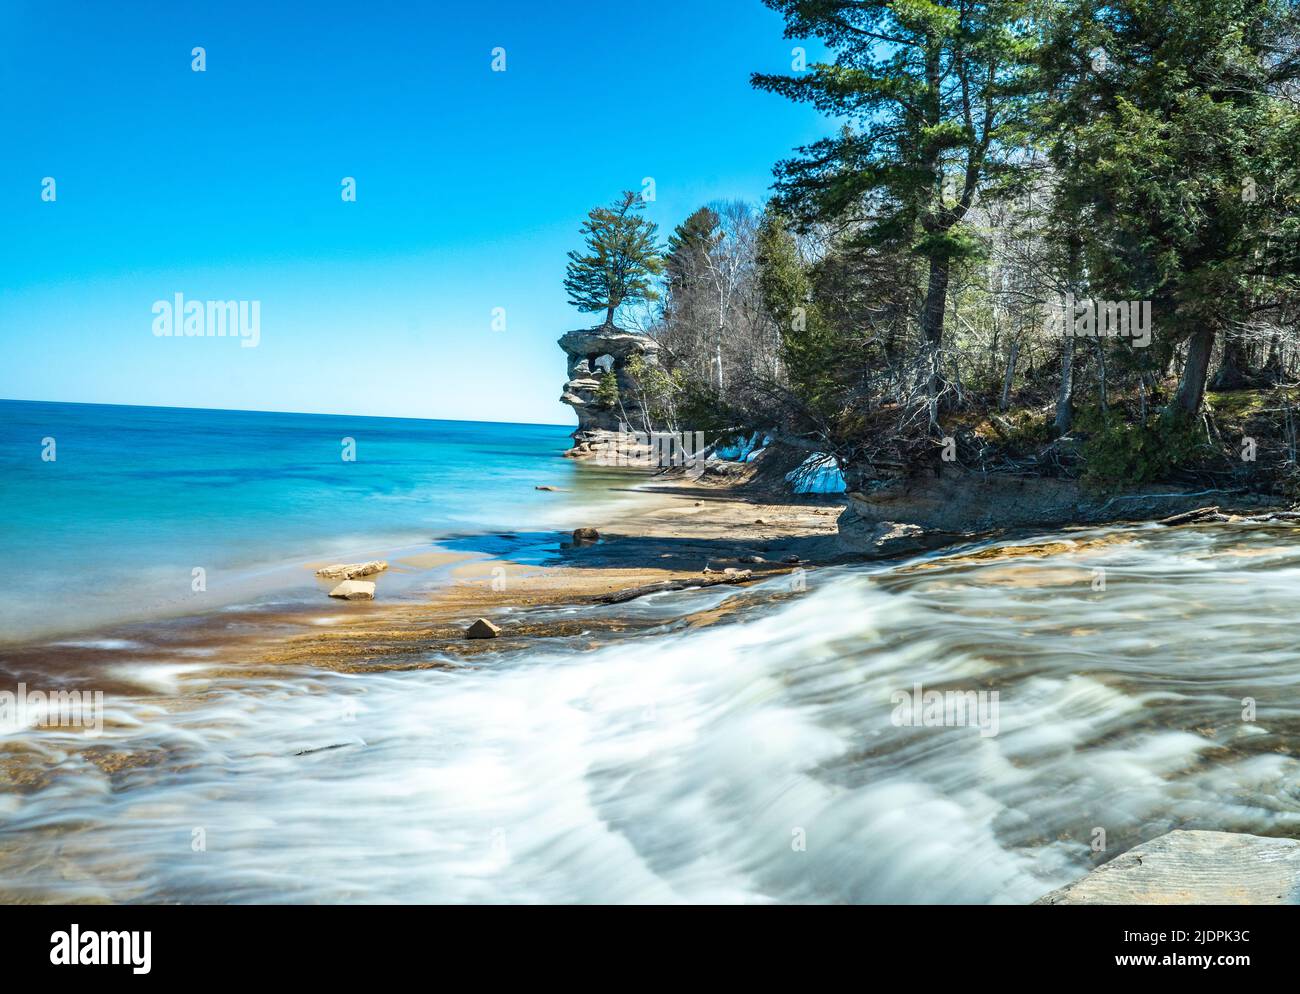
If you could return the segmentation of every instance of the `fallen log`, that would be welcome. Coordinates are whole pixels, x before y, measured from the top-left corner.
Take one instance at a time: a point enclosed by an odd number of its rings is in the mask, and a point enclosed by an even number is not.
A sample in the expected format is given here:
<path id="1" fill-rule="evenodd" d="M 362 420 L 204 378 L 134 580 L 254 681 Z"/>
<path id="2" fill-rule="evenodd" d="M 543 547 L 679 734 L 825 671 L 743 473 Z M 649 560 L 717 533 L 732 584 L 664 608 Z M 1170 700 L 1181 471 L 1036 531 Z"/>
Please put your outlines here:
<path id="1" fill-rule="evenodd" d="M 1219 505 L 1197 509 L 1177 514 L 1158 520 L 1157 524 L 1168 526 L 1172 526 L 1208 520 L 1214 520 L 1227 517 L 1221 514 Z"/>

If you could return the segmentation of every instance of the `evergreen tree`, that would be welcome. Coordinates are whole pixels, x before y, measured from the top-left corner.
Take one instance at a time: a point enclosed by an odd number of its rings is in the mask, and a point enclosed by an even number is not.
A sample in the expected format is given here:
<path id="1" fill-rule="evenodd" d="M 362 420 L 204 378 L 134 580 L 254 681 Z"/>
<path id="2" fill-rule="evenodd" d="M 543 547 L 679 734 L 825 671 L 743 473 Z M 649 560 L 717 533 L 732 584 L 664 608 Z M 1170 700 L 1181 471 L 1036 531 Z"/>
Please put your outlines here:
<path id="1" fill-rule="evenodd" d="M 786 38 L 819 37 L 836 55 L 833 63 L 814 64 L 792 76 L 754 74 L 754 86 L 813 104 L 825 112 L 851 121 L 836 135 L 799 150 L 801 157 L 778 165 L 778 192 L 782 207 L 798 221 L 857 225 L 861 244 L 888 251 L 911 250 L 928 262 L 919 316 L 923 352 L 931 368 L 931 407 L 942 387 L 940 357 L 951 268 L 978 248 L 963 223 L 981 185 L 995 180 L 1011 167 L 1017 132 L 1022 127 L 1033 78 L 1025 57 L 1032 47 L 1023 23 L 1027 5 L 1019 0 L 763 0 L 786 17 Z"/>
<path id="2" fill-rule="evenodd" d="M 695 210 L 681 223 L 676 226 L 668 241 L 665 262 L 667 282 L 669 293 L 685 294 L 707 267 L 707 258 L 717 245 L 722 236 L 718 214 L 708 206 Z"/>
<path id="3" fill-rule="evenodd" d="M 586 254 L 570 251 L 564 286 L 573 305 L 583 312 L 606 311 L 605 324 L 612 325 L 616 310 L 624 304 L 658 298 L 652 279 L 663 270 L 656 243 L 657 225 L 640 216 L 644 203 L 637 193 L 626 191 L 610 206 L 591 209 L 581 229 L 586 242 Z"/>
<path id="4" fill-rule="evenodd" d="M 1152 300 L 1157 345 L 1163 356 L 1184 341 L 1188 350 L 1170 415 L 1194 415 L 1200 408 L 1216 338 L 1225 336 L 1224 361 L 1232 368 L 1242 362 L 1237 329 L 1252 310 L 1260 288 L 1260 261 L 1276 253 L 1274 242 L 1296 205 L 1287 202 L 1284 171 L 1291 158 L 1277 142 L 1296 110 L 1281 94 L 1300 77 L 1300 65 L 1294 55 L 1295 5 L 1291 0 L 1107 0 L 1085 4 L 1084 14 L 1057 28 L 1046 69 L 1063 98 L 1053 116 L 1057 130 L 1052 152 L 1061 176 L 1063 201 L 1077 208 L 1075 232 L 1080 236 L 1089 283 L 1096 298 Z M 1222 379 L 1234 383 L 1243 370 L 1230 368 Z"/>

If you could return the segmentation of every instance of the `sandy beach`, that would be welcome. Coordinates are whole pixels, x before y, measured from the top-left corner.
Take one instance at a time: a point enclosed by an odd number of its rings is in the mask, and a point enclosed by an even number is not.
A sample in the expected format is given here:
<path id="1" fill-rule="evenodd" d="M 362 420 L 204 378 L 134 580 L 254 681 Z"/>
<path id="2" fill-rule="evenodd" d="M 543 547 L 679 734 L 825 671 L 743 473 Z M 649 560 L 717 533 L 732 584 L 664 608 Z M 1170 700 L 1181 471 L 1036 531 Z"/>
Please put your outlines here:
<path id="1" fill-rule="evenodd" d="M 260 652 L 254 665 L 297 663 L 333 670 L 354 671 L 447 665 L 449 659 L 520 646 L 529 640 L 574 634 L 594 624 L 578 614 L 565 621 L 534 622 L 530 616 L 539 608 L 598 604 L 602 598 L 656 583 L 718 582 L 728 569 L 750 572 L 743 584 L 813 566 L 836 557 L 836 518 L 844 504 L 821 498 L 774 500 L 742 489 L 686 483 L 660 483 L 638 493 L 638 500 L 626 514 L 583 526 L 597 528 L 602 538 L 591 545 L 561 541 L 556 565 L 526 565 L 499 558 L 475 558 L 454 566 L 451 581 L 420 604 L 367 604 L 328 626 L 313 625 L 295 634 L 278 636 Z M 488 640 L 465 639 L 465 627 L 481 616 L 502 627 L 500 638 Z"/>

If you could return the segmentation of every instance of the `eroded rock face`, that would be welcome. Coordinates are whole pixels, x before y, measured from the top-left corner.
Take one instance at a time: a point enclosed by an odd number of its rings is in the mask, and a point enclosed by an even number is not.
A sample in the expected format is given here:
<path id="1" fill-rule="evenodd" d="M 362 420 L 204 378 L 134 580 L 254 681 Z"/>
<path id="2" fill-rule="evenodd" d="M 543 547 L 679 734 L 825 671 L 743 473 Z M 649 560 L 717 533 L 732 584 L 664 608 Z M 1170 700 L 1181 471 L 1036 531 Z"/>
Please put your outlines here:
<path id="1" fill-rule="evenodd" d="M 593 454 L 625 425 L 634 429 L 640 423 L 642 411 L 636 399 L 626 369 L 628 361 L 635 356 L 642 356 L 647 363 L 657 363 L 660 345 L 648 336 L 624 330 L 610 324 L 595 328 L 570 331 L 557 340 L 568 360 L 568 379 L 560 400 L 574 408 L 578 415 L 578 427 L 573 434 L 575 446 L 568 454 L 578 456 Z M 622 406 L 603 407 L 598 397 L 600 378 L 606 369 L 615 375 Z"/>
<path id="2" fill-rule="evenodd" d="M 1204 504 L 1204 495 L 1167 485 L 1153 484 L 1132 493 L 1107 497 L 1088 492 L 1077 480 L 973 471 L 953 465 L 937 475 L 927 473 L 864 481 L 860 490 L 846 494 L 847 504 L 838 521 L 840 544 L 847 551 L 872 555 L 906 554 L 951 543 L 963 536 L 984 534 L 1002 529 L 1047 528 L 1158 518 Z M 913 526 L 920 530 L 909 534 L 898 530 Z"/>

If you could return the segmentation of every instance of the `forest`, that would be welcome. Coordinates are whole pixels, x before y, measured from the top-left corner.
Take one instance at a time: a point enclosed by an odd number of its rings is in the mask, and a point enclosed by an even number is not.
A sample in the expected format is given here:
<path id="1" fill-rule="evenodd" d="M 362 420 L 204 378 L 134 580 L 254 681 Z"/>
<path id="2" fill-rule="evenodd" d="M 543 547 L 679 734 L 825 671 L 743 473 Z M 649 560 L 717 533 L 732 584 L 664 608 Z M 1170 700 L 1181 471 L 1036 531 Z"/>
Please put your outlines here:
<path id="1" fill-rule="evenodd" d="M 601 382 L 601 403 L 614 408 L 630 390 L 638 395 L 643 430 L 697 431 L 722 442 L 761 431 L 792 452 L 829 455 L 855 490 L 884 475 L 940 472 L 945 461 L 980 470 L 1076 478 L 1102 491 L 1165 480 L 1300 496 L 1296 425 L 1300 391 L 1300 10 L 1293 0 L 1118 0 L 1114 2 L 919 0 L 763 0 L 783 16 L 793 52 L 790 73 L 752 75 L 756 89 L 814 106 L 827 117 L 827 136 L 775 164 L 771 198 L 761 205 L 732 200 L 701 205 L 662 239 L 633 191 L 590 213 L 564 282 L 573 304 L 656 339 L 660 357 Z M 826 53 L 820 61 L 803 55 L 810 39 Z"/>

